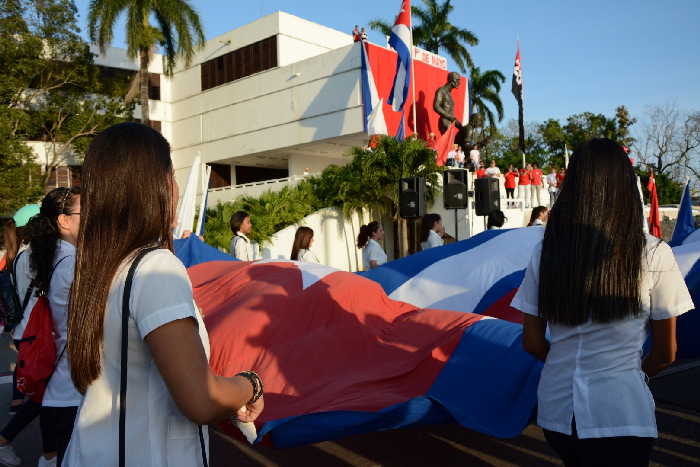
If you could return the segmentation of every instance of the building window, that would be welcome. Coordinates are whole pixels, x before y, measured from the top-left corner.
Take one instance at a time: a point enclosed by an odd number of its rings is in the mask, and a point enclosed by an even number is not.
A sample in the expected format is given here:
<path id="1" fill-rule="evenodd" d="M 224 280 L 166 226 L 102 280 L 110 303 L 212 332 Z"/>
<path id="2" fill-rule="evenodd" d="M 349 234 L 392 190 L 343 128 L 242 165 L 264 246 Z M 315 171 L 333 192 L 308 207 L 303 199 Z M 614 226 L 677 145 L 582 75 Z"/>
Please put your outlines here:
<path id="1" fill-rule="evenodd" d="M 207 164 L 211 168 L 211 172 L 208 189 L 226 187 L 231 185 L 231 166 L 228 164 Z"/>
<path id="2" fill-rule="evenodd" d="M 206 90 L 277 66 L 277 36 L 272 36 L 202 63 L 201 67 L 201 90 Z"/>
<path id="3" fill-rule="evenodd" d="M 247 166 L 235 166 L 236 180 L 237 185 L 277 179 L 286 178 L 289 176 L 288 169 L 278 169 L 261 167 Z"/>
<path id="4" fill-rule="evenodd" d="M 150 100 L 161 100 L 161 94 L 160 90 L 161 86 L 161 75 L 157 73 L 149 73 L 149 87 L 148 91 Z"/>

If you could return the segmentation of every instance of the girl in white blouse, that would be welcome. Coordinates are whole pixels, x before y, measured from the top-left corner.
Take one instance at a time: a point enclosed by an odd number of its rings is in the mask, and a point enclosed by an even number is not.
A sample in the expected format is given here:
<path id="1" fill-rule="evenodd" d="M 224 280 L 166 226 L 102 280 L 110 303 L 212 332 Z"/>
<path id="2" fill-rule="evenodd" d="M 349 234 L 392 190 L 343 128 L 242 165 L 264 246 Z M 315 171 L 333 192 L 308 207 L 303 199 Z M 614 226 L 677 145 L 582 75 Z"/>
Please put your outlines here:
<path id="1" fill-rule="evenodd" d="M 524 312 L 523 347 L 545 362 L 538 389 L 538 423 L 544 430 L 546 439 L 567 465 L 647 466 L 656 432 L 654 401 L 645 381 L 675 360 L 676 343 L 675 334 L 676 317 L 695 307 L 668 244 L 643 233 L 643 216 L 635 176 L 626 154 L 619 145 L 608 139 L 593 139 L 574 153 L 567 175 L 567 180 L 550 214 L 542 242 L 535 248 L 523 282 L 511 305 Z M 642 348 L 650 329 L 653 343 L 650 353 L 642 359 Z M 551 340 L 544 336 L 548 326 Z"/>
<path id="2" fill-rule="evenodd" d="M 441 218 L 438 214 L 428 213 L 423 216 L 421 223 L 421 233 L 420 242 L 421 250 L 426 250 L 435 247 L 442 246 L 444 245 L 444 241 L 442 237 L 444 233 L 444 226 Z"/>
<path id="3" fill-rule="evenodd" d="M 121 457 L 127 466 L 158 467 L 190 467 L 206 464 L 208 434 L 205 425 L 218 422 L 235 415 L 241 422 L 252 422 L 263 409 L 262 384 L 253 372 L 222 376 L 213 374 L 208 364 L 208 336 L 200 313 L 193 302 L 193 291 L 186 269 L 173 253 L 171 228 L 174 224 L 178 193 L 168 142 L 156 131 L 142 124 L 123 123 L 108 128 L 92 140 L 83 163 L 81 182 L 80 221 L 74 279 L 70 300 L 67 351 L 70 357 L 72 379 L 78 391 L 84 394 L 64 460 L 65 467 L 99 466 L 116 467 Z M 128 282 L 127 277 L 135 258 L 144 253 Z M 120 420 L 124 420 L 124 437 L 120 435 Z M 126 397 L 121 398 L 123 380 Z M 123 406 L 125 418 L 119 416 Z M 126 333 L 122 334 L 124 318 Z"/>
<path id="4" fill-rule="evenodd" d="M 373 221 L 368 224 L 361 226 L 358 236 L 358 241 L 357 246 L 362 249 L 363 263 L 364 270 L 373 269 L 387 262 L 387 256 L 380 244 L 384 236 L 384 229 L 378 221 Z"/>
<path id="5" fill-rule="evenodd" d="M 314 231 L 308 227 L 303 226 L 298 228 L 296 232 L 291 254 L 290 259 L 296 261 L 314 263 L 319 263 L 318 259 L 310 249 L 313 243 Z"/>

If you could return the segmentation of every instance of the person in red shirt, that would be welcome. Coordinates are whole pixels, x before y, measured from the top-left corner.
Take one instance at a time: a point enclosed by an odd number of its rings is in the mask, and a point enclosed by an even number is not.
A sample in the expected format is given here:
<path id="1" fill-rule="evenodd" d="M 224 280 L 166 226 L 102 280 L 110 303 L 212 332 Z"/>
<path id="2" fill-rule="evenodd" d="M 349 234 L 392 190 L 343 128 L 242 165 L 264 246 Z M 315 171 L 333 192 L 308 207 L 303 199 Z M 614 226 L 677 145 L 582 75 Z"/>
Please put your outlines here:
<path id="1" fill-rule="evenodd" d="M 559 191 L 561 191 L 561 189 L 563 182 L 565 178 L 566 170 L 565 168 L 561 168 L 558 173 L 557 176 L 557 186 Z"/>
<path id="2" fill-rule="evenodd" d="M 537 206 L 541 205 L 541 192 L 543 185 L 543 172 L 539 167 L 537 163 L 533 163 L 531 173 L 531 206 Z M 536 197 L 537 202 L 534 201 Z"/>
<path id="3" fill-rule="evenodd" d="M 485 167 L 484 166 L 483 162 L 480 162 L 479 165 L 478 169 L 476 170 L 476 174 L 477 178 L 484 178 L 487 176 Z"/>
<path id="4" fill-rule="evenodd" d="M 526 168 L 519 169 L 518 192 L 518 198 L 523 199 L 523 208 L 530 208 L 531 186 L 531 172 L 532 168 L 530 164 L 527 164 Z"/>
<path id="5" fill-rule="evenodd" d="M 518 173 L 512 164 L 510 164 L 505 175 L 505 181 L 506 199 L 514 199 L 514 193 L 516 186 L 516 178 L 518 177 Z M 508 202 L 507 200 L 506 206 L 509 208 L 513 207 L 514 202 Z"/>

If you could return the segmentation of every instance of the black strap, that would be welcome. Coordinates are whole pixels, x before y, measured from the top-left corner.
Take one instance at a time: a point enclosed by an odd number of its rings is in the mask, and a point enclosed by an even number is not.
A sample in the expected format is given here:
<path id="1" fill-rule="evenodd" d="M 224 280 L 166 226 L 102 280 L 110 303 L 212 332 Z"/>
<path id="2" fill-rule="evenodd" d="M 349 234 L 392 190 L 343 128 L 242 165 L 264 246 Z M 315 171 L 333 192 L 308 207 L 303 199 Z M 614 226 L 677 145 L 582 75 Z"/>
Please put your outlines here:
<path id="1" fill-rule="evenodd" d="M 128 272 L 125 283 L 122 301 L 122 321 L 121 344 L 120 394 L 119 405 L 119 467 L 125 467 L 125 422 L 127 382 L 128 344 L 128 323 L 130 312 L 129 301 L 134 274 L 139 263 L 147 253 L 148 253 L 158 248 L 153 247 L 144 249 L 139 252 L 133 261 Z"/>
<path id="2" fill-rule="evenodd" d="M 125 467 L 125 422 L 127 381 L 128 357 L 128 321 L 130 313 L 129 301 L 133 279 L 138 264 L 143 258 L 147 254 L 159 248 L 157 247 L 150 247 L 140 251 L 133 261 L 128 272 L 125 283 L 122 301 L 122 319 L 121 352 L 120 387 L 119 438 L 119 467 Z M 208 463 L 207 458 L 202 427 L 200 424 L 198 427 L 203 466 L 208 467 Z"/>

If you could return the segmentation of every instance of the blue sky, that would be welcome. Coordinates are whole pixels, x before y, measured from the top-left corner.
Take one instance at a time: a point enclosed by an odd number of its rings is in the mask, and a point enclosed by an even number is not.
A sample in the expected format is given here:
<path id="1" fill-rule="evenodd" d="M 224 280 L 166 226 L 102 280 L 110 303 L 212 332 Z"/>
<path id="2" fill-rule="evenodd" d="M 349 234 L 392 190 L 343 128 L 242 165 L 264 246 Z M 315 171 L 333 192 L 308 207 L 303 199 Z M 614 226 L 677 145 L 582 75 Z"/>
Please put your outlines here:
<path id="1" fill-rule="evenodd" d="M 504 122 L 517 117 L 517 107 L 510 88 L 516 38 L 520 38 L 525 92 L 525 119 L 529 122 L 555 118 L 562 119 L 571 114 L 586 111 L 598 112 L 613 116 L 615 106 L 625 104 L 635 117 L 642 117 L 648 106 L 675 103 L 683 110 L 700 110 L 700 0 L 589 0 L 585 2 L 569 0 L 493 0 L 489 1 L 453 0 L 455 7 L 451 20 L 454 24 L 471 30 L 480 38 L 480 44 L 470 49 L 473 59 L 481 69 L 498 69 L 508 78 L 500 95 L 506 111 Z M 376 17 L 391 21 L 398 12 L 401 0 L 354 0 L 350 2 L 327 0 L 250 0 L 246 1 L 220 0 L 191 0 L 203 20 L 206 37 L 210 38 L 277 10 L 281 10 L 333 28 L 349 32 L 355 24 L 363 25 Z M 88 0 L 77 0 L 80 27 L 85 30 Z M 123 46 L 123 26 L 115 31 L 114 46 Z M 370 31 L 369 40 L 385 45 L 382 34 Z"/>

